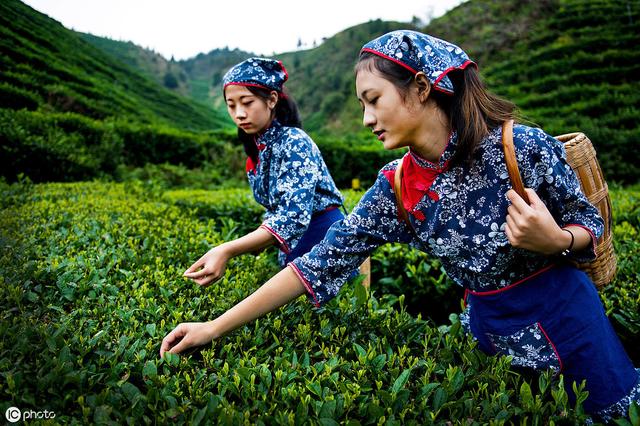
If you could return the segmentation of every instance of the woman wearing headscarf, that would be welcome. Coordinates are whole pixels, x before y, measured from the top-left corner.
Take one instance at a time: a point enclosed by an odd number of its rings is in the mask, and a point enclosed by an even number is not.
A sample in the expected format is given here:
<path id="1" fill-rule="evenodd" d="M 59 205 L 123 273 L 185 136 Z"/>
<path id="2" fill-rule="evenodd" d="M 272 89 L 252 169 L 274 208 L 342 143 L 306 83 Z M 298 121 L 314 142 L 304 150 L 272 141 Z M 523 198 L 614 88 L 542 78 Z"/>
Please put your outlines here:
<path id="1" fill-rule="evenodd" d="M 581 191 L 577 178 L 568 163 L 561 143 L 541 130 L 518 124 L 512 130 L 518 164 L 524 180 L 529 203 L 512 190 L 502 148 L 503 124 L 514 118 L 514 105 L 488 92 L 481 81 L 476 66 L 461 48 L 444 40 L 413 31 L 395 31 L 372 40 L 362 48 L 356 70 L 356 92 L 363 110 L 363 121 L 387 149 L 409 148 L 407 155 L 386 165 L 352 212 L 330 229 L 323 241 L 264 284 L 261 288 L 219 317 L 206 323 L 181 324 L 162 341 L 161 351 L 179 352 L 190 346 L 211 341 L 305 293 L 317 307 L 333 299 L 347 279 L 350 271 L 376 248 L 390 242 L 410 244 L 439 259 L 451 279 L 465 288 L 467 307 L 462 321 L 478 342 L 479 348 L 490 355 L 511 355 L 513 365 L 538 371 L 550 369 L 563 374 L 568 395 L 573 396 L 572 383 L 586 381 L 585 411 L 602 420 L 625 415 L 632 401 L 640 401 L 640 374 L 632 364 L 608 320 L 592 281 L 569 260 L 584 262 L 595 258 L 595 242 L 603 230 L 603 220 Z M 398 204 L 394 188 L 401 196 Z"/>
<path id="2" fill-rule="evenodd" d="M 239 238 L 214 247 L 186 270 L 184 275 L 200 285 L 207 286 L 223 276 L 228 260 L 233 257 L 274 245 L 280 249 L 279 260 L 283 265 L 307 252 L 322 239 L 331 224 L 344 217 L 338 207 L 342 205 L 343 199 L 333 180 L 318 148 L 311 138 L 301 128 L 301 122 L 296 104 L 283 88 L 289 76 L 281 61 L 263 58 L 250 58 L 230 68 L 223 78 L 223 93 L 229 114 L 238 128 L 238 137 L 243 144 L 247 156 L 246 173 L 255 200 L 266 209 L 262 223 L 257 229 Z"/>

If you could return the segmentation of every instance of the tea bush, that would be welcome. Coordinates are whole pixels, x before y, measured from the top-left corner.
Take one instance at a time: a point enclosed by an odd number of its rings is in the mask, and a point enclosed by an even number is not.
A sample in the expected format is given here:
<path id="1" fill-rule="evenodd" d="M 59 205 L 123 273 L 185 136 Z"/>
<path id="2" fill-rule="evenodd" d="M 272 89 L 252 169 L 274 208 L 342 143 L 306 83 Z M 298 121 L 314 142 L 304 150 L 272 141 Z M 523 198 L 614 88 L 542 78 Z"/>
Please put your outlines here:
<path id="1" fill-rule="evenodd" d="M 0 412 L 13 405 L 22 409 L 55 411 L 55 423 L 142 424 L 156 423 L 201 424 L 390 424 L 574 424 L 586 421 L 580 405 L 571 406 L 559 380 L 547 374 L 530 378 L 510 368 L 507 358 L 487 357 L 475 348 L 475 343 L 463 334 L 455 313 L 442 325 L 408 312 L 406 297 L 382 294 L 374 279 L 370 294 L 359 284 L 346 287 L 337 298 L 319 310 L 302 298 L 271 314 L 187 355 L 157 359 L 161 338 L 179 322 L 215 318 L 261 284 L 278 269 L 273 250 L 232 260 L 222 281 L 203 289 L 181 278 L 181 272 L 210 246 L 238 235 L 236 218 L 216 216 L 235 210 L 204 210 L 180 203 L 186 194 L 148 191 L 146 185 L 90 182 L 69 184 L 32 184 L 28 182 L 0 186 L 0 310 L 2 316 L 0 350 Z M 610 303 L 614 314 L 632 303 L 622 299 Z M 621 264 L 622 273 L 632 275 L 630 262 Z M 224 194 L 211 194 L 221 204 L 225 199 Z M 359 193 L 347 195 L 351 206 Z"/>

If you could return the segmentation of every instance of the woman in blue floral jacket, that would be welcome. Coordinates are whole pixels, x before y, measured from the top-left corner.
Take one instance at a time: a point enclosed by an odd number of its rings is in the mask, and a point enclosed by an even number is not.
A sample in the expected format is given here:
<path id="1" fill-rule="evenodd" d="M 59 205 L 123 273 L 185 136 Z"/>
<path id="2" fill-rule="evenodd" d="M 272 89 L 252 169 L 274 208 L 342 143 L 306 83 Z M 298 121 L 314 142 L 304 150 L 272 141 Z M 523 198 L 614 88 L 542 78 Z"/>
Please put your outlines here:
<path id="1" fill-rule="evenodd" d="M 177 353 L 188 347 L 210 341 L 282 305 L 305 292 L 317 307 L 335 296 L 354 268 L 379 245 L 391 242 L 409 243 L 440 259 L 449 276 L 466 290 L 467 309 L 462 318 L 484 352 L 511 355 L 514 365 L 540 370 L 552 369 L 563 374 L 570 396 L 572 383 L 585 381 L 589 393 L 584 408 L 603 420 L 625 414 L 631 401 L 640 401 L 640 375 L 630 361 L 605 314 L 594 285 L 585 274 L 565 260 L 586 261 L 595 258 L 594 243 L 603 230 L 603 220 L 581 192 L 577 178 L 567 163 L 562 144 L 541 130 L 516 124 L 513 135 L 518 164 L 527 188 L 528 204 L 512 190 L 502 151 L 502 124 L 514 117 L 514 105 L 489 93 L 482 84 L 476 66 L 460 48 L 443 40 L 412 31 L 394 31 L 364 45 L 356 70 L 356 91 L 363 110 L 363 125 L 370 127 L 386 149 L 410 148 L 402 160 L 388 164 L 348 217 L 332 226 L 323 241 L 263 285 L 260 289 L 216 319 L 205 323 L 181 324 L 164 339 L 160 350 Z M 401 195 L 408 222 L 400 218 L 393 185 L 399 161 L 402 161 Z"/>
<path id="2" fill-rule="evenodd" d="M 284 93 L 283 85 L 289 76 L 281 61 L 262 58 L 251 58 L 232 67 L 223 77 L 223 90 L 228 112 L 238 127 L 238 134 L 248 156 L 246 171 L 255 200 L 266 208 L 263 223 L 254 231 L 238 239 L 224 243 L 211 249 L 189 268 L 183 275 L 205 287 L 223 276 L 226 264 L 231 257 L 276 245 L 280 248 L 280 261 L 283 266 L 308 251 L 323 238 L 329 225 L 345 216 L 337 208 L 343 204 L 343 199 L 332 178 L 317 146 L 302 129 L 297 108 L 292 99 Z"/>

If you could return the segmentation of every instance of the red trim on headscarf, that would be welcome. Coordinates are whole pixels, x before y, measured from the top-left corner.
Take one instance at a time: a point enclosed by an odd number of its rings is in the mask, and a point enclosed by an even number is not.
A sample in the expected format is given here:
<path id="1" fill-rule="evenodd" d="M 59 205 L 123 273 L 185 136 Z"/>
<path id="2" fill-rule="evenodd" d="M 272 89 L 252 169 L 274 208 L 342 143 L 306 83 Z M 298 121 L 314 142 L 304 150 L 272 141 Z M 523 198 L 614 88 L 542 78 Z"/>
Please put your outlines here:
<path id="1" fill-rule="evenodd" d="M 255 87 L 270 91 L 274 91 L 278 93 L 278 96 L 284 99 L 287 99 L 288 97 L 284 92 L 284 91 L 279 91 L 273 88 L 268 87 L 263 85 L 253 83 L 235 82 L 230 82 L 226 84 L 225 84 L 223 88 L 223 92 L 225 90 L 227 86 L 234 85 L 248 87 Z M 283 89 L 284 90 L 284 86 Z"/>
<path id="2" fill-rule="evenodd" d="M 277 62 L 279 63 L 282 68 L 283 71 L 285 75 L 285 77 L 283 81 L 283 84 L 287 81 L 289 76 L 287 71 L 285 67 L 282 62 L 283 61 L 278 60 Z"/>
<path id="3" fill-rule="evenodd" d="M 445 70 L 432 84 L 435 90 L 449 95 L 453 95 L 453 92 L 445 89 L 438 86 L 439 81 L 451 71 L 457 69 L 465 69 L 468 65 L 472 64 L 477 67 L 476 63 L 470 60 L 466 60 L 461 66 L 455 67 L 451 67 Z M 363 48 L 360 52 L 368 52 L 389 60 L 406 69 L 415 74 L 419 72 L 405 63 L 399 60 L 375 50 L 370 48 Z"/>
<path id="4" fill-rule="evenodd" d="M 256 87 L 268 90 L 275 90 L 275 89 L 267 87 L 263 85 L 253 83 L 237 82 L 230 82 L 226 84 L 225 84 L 222 90 L 226 89 L 227 86 L 234 85 L 249 87 Z"/>
<path id="5" fill-rule="evenodd" d="M 398 60 L 392 57 L 370 48 L 364 48 L 360 51 L 363 52 L 367 52 L 372 53 L 383 58 L 390 60 L 395 63 L 401 66 L 415 74 L 419 72 L 401 61 Z"/>
<path id="6" fill-rule="evenodd" d="M 445 70 L 433 83 L 434 89 L 435 89 L 443 93 L 450 94 L 452 96 L 453 92 L 437 86 L 441 79 L 445 77 L 450 71 L 454 70 L 465 69 L 468 65 L 472 64 L 476 66 L 477 69 L 477 64 L 470 60 L 466 60 L 461 66 L 457 67 L 451 67 Z"/>

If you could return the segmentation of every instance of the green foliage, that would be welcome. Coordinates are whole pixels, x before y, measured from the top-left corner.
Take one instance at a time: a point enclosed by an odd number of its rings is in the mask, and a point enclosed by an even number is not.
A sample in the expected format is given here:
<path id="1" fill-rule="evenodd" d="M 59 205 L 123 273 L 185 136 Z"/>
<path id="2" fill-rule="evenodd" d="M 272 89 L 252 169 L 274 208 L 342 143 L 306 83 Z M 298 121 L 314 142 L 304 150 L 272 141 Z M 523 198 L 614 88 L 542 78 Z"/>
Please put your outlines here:
<path id="1" fill-rule="evenodd" d="M 638 363 L 640 359 L 640 348 L 638 344 L 640 340 L 640 294 L 638 290 L 640 286 L 640 266 L 638 262 L 640 258 L 640 188 L 636 187 L 625 189 L 616 187 L 611 190 L 614 224 L 613 230 L 614 240 L 614 245 L 618 262 L 618 269 L 616 277 L 612 283 L 601 291 L 603 302 L 613 324 L 631 357 Z"/>
<path id="2" fill-rule="evenodd" d="M 550 9 L 546 6 L 545 16 L 534 24 L 526 37 L 515 43 L 502 61 L 493 61 L 486 64 L 483 72 L 491 88 L 516 102 L 525 118 L 543 127 L 549 134 L 556 135 L 579 131 L 583 132 L 592 140 L 605 175 L 610 180 L 629 183 L 637 182 L 640 173 L 635 147 L 640 131 L 636 118 L 640 100 L 638 96 L 640 86 L 638 53 L 636 47 L 640 39 L 639 32 L 640 5 L 636 2 L 563 0 L 550 3 Z"/>
<path id="3" fill-rule="evenodd" d="M 86 42 L 81 36 L 16 0 L 7 0 L 0 3 L 0 24 L 2 65 L 0 69 L 0 79 L 4 84 L 0 88 L 3 100 L 2 107 L 35 109 L 36 106 L 44 111 L 73 112 L 99 119 L 110 117 L 129 118 L 146 123 L 160 123 L 183 129 L 196 130 L 213 129 L 227 126 L 227 121 L 214 110 L 170 92 L 132 68 Z M 16 99 L 9 103 L 4 97 Z"/>
<path id="4" fill-rule="evenodd" d="M 174 89 L 178 87 L 178 81 L 176 77 L 173 73 L 169 72 L 168 71 L 165 75 L 163 80 L 164 86 L 170 89 Z"/>
<path id="5" fill-rule="evenodd" d="M 248 204 L 247 192 L 154 192 L 140 183 L 113 184 L 89 183 L 36 185 L 27 182 L 1 186 L 0 223 L 0 310 L 3 314 L 0 345 L 0 410 L 16 405 L 22 409 L 52 409 L 59 423 L 177 423 L 201 424 L 214 418 L 220 423 L 311 424 L 444 424 L 466 418 L 470 423 L 583 423 L 586 419 L 580 406 L 570 406 L 561 382 L 548 373 L 535 377 L 523 376 L 509 368 L 509 358 L 485 357 L 463 333 L 455 314 L 442 326 L 409 314 L 404 295 L 376 295 L 384 284 L 374 276 L 370 294 L 358 284 L 345 288 L 335 300 L 316 312 L 304 298 L 186 356 L 157 359 L 160 341 L 177 323 L 214 318 L 254 290 L 278 269 L 273 250 L 257 256 L 242 256 L 231 261 L 223 280 L 205 289 L 180 278 L 183 270 L 211 246 L 239 235 L 236 221 L 228 217 Z M 624 190 L 617 190 L 615 199 L 636 200 L 615 206 L 620 217 L 635 217 L 633 228 L 637 234 L 637 193 L 628 198 Z M 425 274 L 412 272 L 412 287 L 434 284 Z M 392 248 L 390 257 L 411 266 L 416 258 L 410 252 L 404 260 Z M 349 208 L 356 202 L 361 193 L 348 192 Z M 611 308 L 615 314 L 628 308 L 616 301 Z M 635 304 L 627 298 L 628 307 L 638 312 L 636 281 Z M 621 263 L 621 273 L 628 274 L 630 265 Z M 435 294 L 431 303 L 442 303 Z M 208 217 L 202 214 L 209 203 Z M 228 209 L 214 207 L 227 203 Z"/>
<path id="6" fill-rule="evenodd" d="M 82 115 L 69 113 L 61 114 L 43 113 L 38 111 L 0 110 L 0 165 L 2 176 L 13 182 L 21 172 L 35 181 L 67 181 L 91 179 L 98 177 L 122 177 L 128 168 L 143 167 L 147 164 L 173 163 L 191 168 L 205 167 L 215 171 L 208 177 L 213 184 L 232 179 L 237 182 L 243 177 L 244 155 L 241 148 L 229 142 L 235 139 L 235 135 L 226 131 L 192 133 L 165 126 L 139 124 L 134 122 L 93 120 Z"/>
<path id="7" fill-rule="evenodd" d="M 389 162 L 402 156 L 404 152 L 400 150 L 394 151 L 386 151 L 370 132 L 355 133 L 340 138 L 328 135 L 312 135 L 320 150 L 333 178 L 339 188 L 351 187 L 353 178 L 359 179 L 362 187 L 367 187 L 373 184 L 380 169 Z"/>
<path id="8" fill-rule="evenodd" d="M 349 422 L 353 424 L 444 424 L 450 420 L 468 419 L 473 422 L 584 422 L 582 411 L 569 406 L 561 383 L 545 373 L 536 380 L 528 379 L 509 369 L 508 358 L 487 357 L 475 349 L 475 343 L 463 335 L 455 314 L 449 325 L 439 327 L 407 313 L 403 297 L 359 297 L 350 287 L 317 313 L 304 298 L 186 356 L 158 359 L 159 340 L 178 323 L 215 317 L 246 296 L 278 269 L 272 252 L 257 257 L 243 256 L 232 261 L 223 280 L 205 289 L 181 279 L 182 270 L 209 247 L 237 234 L 219 225 L 219 219 L 199 219 L 184 209 L 167 204 L 140 184 L 111 184 L 89 183 L 35 185 L 27 182 L 2 187 L 0 258 L 1 275 L 0 306 L 2 313 L 0 349 L 2 411 L 11 406 L 55 411 L 57 423 L 159 423 L 200 424 L 214 418 L 220 423 L 296 424 Z"/>

